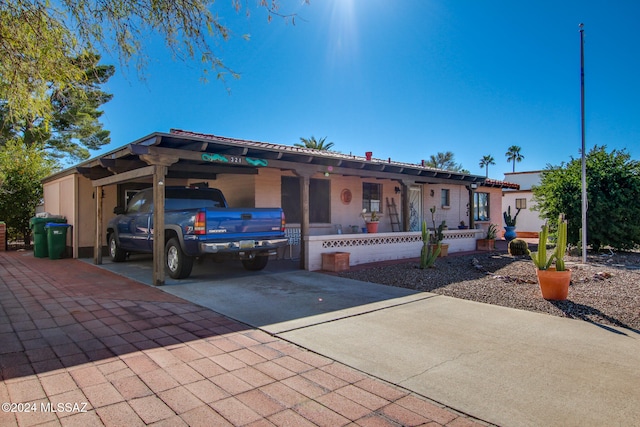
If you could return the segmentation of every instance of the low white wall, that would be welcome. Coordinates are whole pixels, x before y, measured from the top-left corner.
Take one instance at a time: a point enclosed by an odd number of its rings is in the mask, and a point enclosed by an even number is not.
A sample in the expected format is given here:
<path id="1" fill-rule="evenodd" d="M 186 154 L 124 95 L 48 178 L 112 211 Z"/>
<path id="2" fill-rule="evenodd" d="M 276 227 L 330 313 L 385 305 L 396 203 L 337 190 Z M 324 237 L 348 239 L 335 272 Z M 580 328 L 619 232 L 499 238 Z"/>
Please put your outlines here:
<path id="1" fill-rule="evenodd" d="M 304 239 L 306 251 L 306 264 L 308 270 L 314 271 L 322 269 L 322 253 L 339 252 L 350 252 L 349 263 L 355 265 L 380 261 L 395 260 L 419 257 L 422 245 L 421 232 L 394 233 L 353 234 L 309 236 Z M 449 244 L 449 253 L 472 251 L 476 249 L 476 240 L 484 237 L 484 230 L 447 230 L 443 232 L 445 236 L 443 243 Z"/>

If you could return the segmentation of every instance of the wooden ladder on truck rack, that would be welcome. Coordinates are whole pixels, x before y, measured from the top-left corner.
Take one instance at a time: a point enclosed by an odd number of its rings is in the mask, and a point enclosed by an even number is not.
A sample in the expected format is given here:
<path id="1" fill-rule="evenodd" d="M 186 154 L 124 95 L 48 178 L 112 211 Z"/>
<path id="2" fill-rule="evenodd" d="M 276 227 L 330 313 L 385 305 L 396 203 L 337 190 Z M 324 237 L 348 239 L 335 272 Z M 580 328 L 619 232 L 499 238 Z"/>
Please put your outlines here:
<path id="1" fill-rule="evenodd" d="M 397 232 L 401 231 L 399 215 L 397 209 L 394 198 L 392 198 L 390 203 L 388 196 L 386 199 L 387 209 L 388 209 L 391 226 L 393 232 Z"/>

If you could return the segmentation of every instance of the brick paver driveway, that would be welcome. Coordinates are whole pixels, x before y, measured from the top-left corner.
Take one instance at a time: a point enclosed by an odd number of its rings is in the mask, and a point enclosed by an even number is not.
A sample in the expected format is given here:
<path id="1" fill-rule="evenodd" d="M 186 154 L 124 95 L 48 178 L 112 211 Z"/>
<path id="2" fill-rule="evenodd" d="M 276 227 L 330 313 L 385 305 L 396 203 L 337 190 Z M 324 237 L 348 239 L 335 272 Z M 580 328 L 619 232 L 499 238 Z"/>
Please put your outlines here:
<path id="1" fill-rule="evenodd" d="M 337 426 L 350 424 L 363 426 L 432 425 L 464 426 L 477 425 L 474 421 L 398 387 L 391 385 L 202 307 L 80 261 L 70 259 L 54 260 L 34 258 L 31 252 L 0 252 L 0 400 L 3 404 L 0 420 L 2 426 L 62 425 L 67 426 L 205 425 L 302 426 L 308 425 Z"/>

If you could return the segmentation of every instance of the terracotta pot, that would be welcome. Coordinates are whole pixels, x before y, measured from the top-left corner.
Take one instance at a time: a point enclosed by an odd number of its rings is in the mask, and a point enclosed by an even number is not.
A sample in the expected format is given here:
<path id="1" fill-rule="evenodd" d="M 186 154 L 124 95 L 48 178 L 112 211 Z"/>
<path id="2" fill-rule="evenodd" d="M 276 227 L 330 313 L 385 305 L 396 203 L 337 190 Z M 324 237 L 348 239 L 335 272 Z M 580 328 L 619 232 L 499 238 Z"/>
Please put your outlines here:
<path id="1" fill-rule="evenodd" d="M 495 250 L 495 239 L 479 239 L 477 240 L 476 241 L 476 250 L 481 251 L 491 251 Z"/>
<path id="2" fill-rule="evenodd" d="M 444 257 L 448 256 L 448 250 L 449 244 L 440 243 L 440 248 L 441 248 L 440 252 L 438 256 L 440 257 Z M 438 245 L 436 244 L 430 244 L 428 245 L 432 247 L 432 251 L 436 249 Z"/>
<path id="3" fill-rule="evenodd" d="M 552 267 L 547 270 L 537 270 L 538 281 L 542 295 L 544 299 L 557 301 L 562 300 L 566 300 L 568 295 L 569 286 L 571 279 L 571 270 L 559 271 Z"/>
<path id="4" fill-rule="evenodd" d="M 366 223 L 367 233 L 377 233 L 379 223 L 377 222 L 368 222 Z"/>

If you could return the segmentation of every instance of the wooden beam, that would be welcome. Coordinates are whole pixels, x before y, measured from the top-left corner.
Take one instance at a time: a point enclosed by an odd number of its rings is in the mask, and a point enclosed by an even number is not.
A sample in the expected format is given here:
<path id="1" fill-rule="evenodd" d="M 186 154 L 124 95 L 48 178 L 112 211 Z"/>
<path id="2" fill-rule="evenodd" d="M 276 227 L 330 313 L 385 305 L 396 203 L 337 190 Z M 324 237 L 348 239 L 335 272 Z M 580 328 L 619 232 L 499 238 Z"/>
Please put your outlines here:
<path id="1" fill-rule="evenodd" d="M 274 160 L 265 158 L 238 156 L 232 156 L 227 154 L 205 153 L 151 146 L 139 146 L 131 149 L 134 154 L 163 154 L 175 156 L 182 160 L 188 160 L 221 164 L 228 166 L 252 166 L 257 168 L 270 167 L 285 170 L 300 171 L 306 168 L 310 171 L 318 172 L 321 165 L 313 164 L 314 156 L 294 156 L 297 161 L 283 160 Z M 371 165 L 376 165 L 375 169 L 382 169 L 385 164 L 381 163 L 362 162 L 352 161 L 357 164 L 357 168 L 338 166 L 334 167 L 333 174 L 348 176 L 364 176 L 368 178 L 376 178 L 398 180 L 406 179 L 407 175 L 412 176 L 431 177 L 428 182 L 435 183 L 450 183 L 454 180 L 450 178 L 453 174 L 445 171 L 441 172 L 430 170 L 426 170 L 418 166 L 416 168 L 404 167 L 403 173 L 385 172 L 378 170 L 371 170 Z M 465 175 L 462 182 L 471 182 L 477 180 L 475 176 Z M 347 163 L 352 164 L 351 160 L 345 160 L 343 164 Z"/>
<path id="2" fill-rule="evenodd" d="M 85 167 L 77 166 L 76 171 L 82 176 L 91 180 L 99 179 L 110 176 L 113 174 L 106 169 L 98 168 Z"/>
<path id="3" fill-rule="evenodd" d="M 212 174 L 224 174 L 222 173 L 245 175 L 245 174 L 252 175 L 258 174 L 257 169 L 252 167 L 245 167 L 229 166 L 214 164 L 201 165 L 181 163 L 177 163 L 169 167 L 168 173 L 170 174 L 174 172 L 191 172 L 203 174 L 211 173 Z"/>
<path id="4" fill-rule="evenodd" d="M 120 173 L 146 166 L 145 163 L 137 160 L 113 159 L 107 158 L 100 158 L 98 161 L 100 165 L 108 170 L 113 173 Z"/>
<path id="5" fill-rule="evenodd" d="M 126 172 L 95 180 L 92 181 L 92 186 L 94 187 L 103 186 L 131 181 L 139 178 L 146 177 L 153 175 L 154 171 L 153 166 L 147 166 L 142 168 Z"/>

